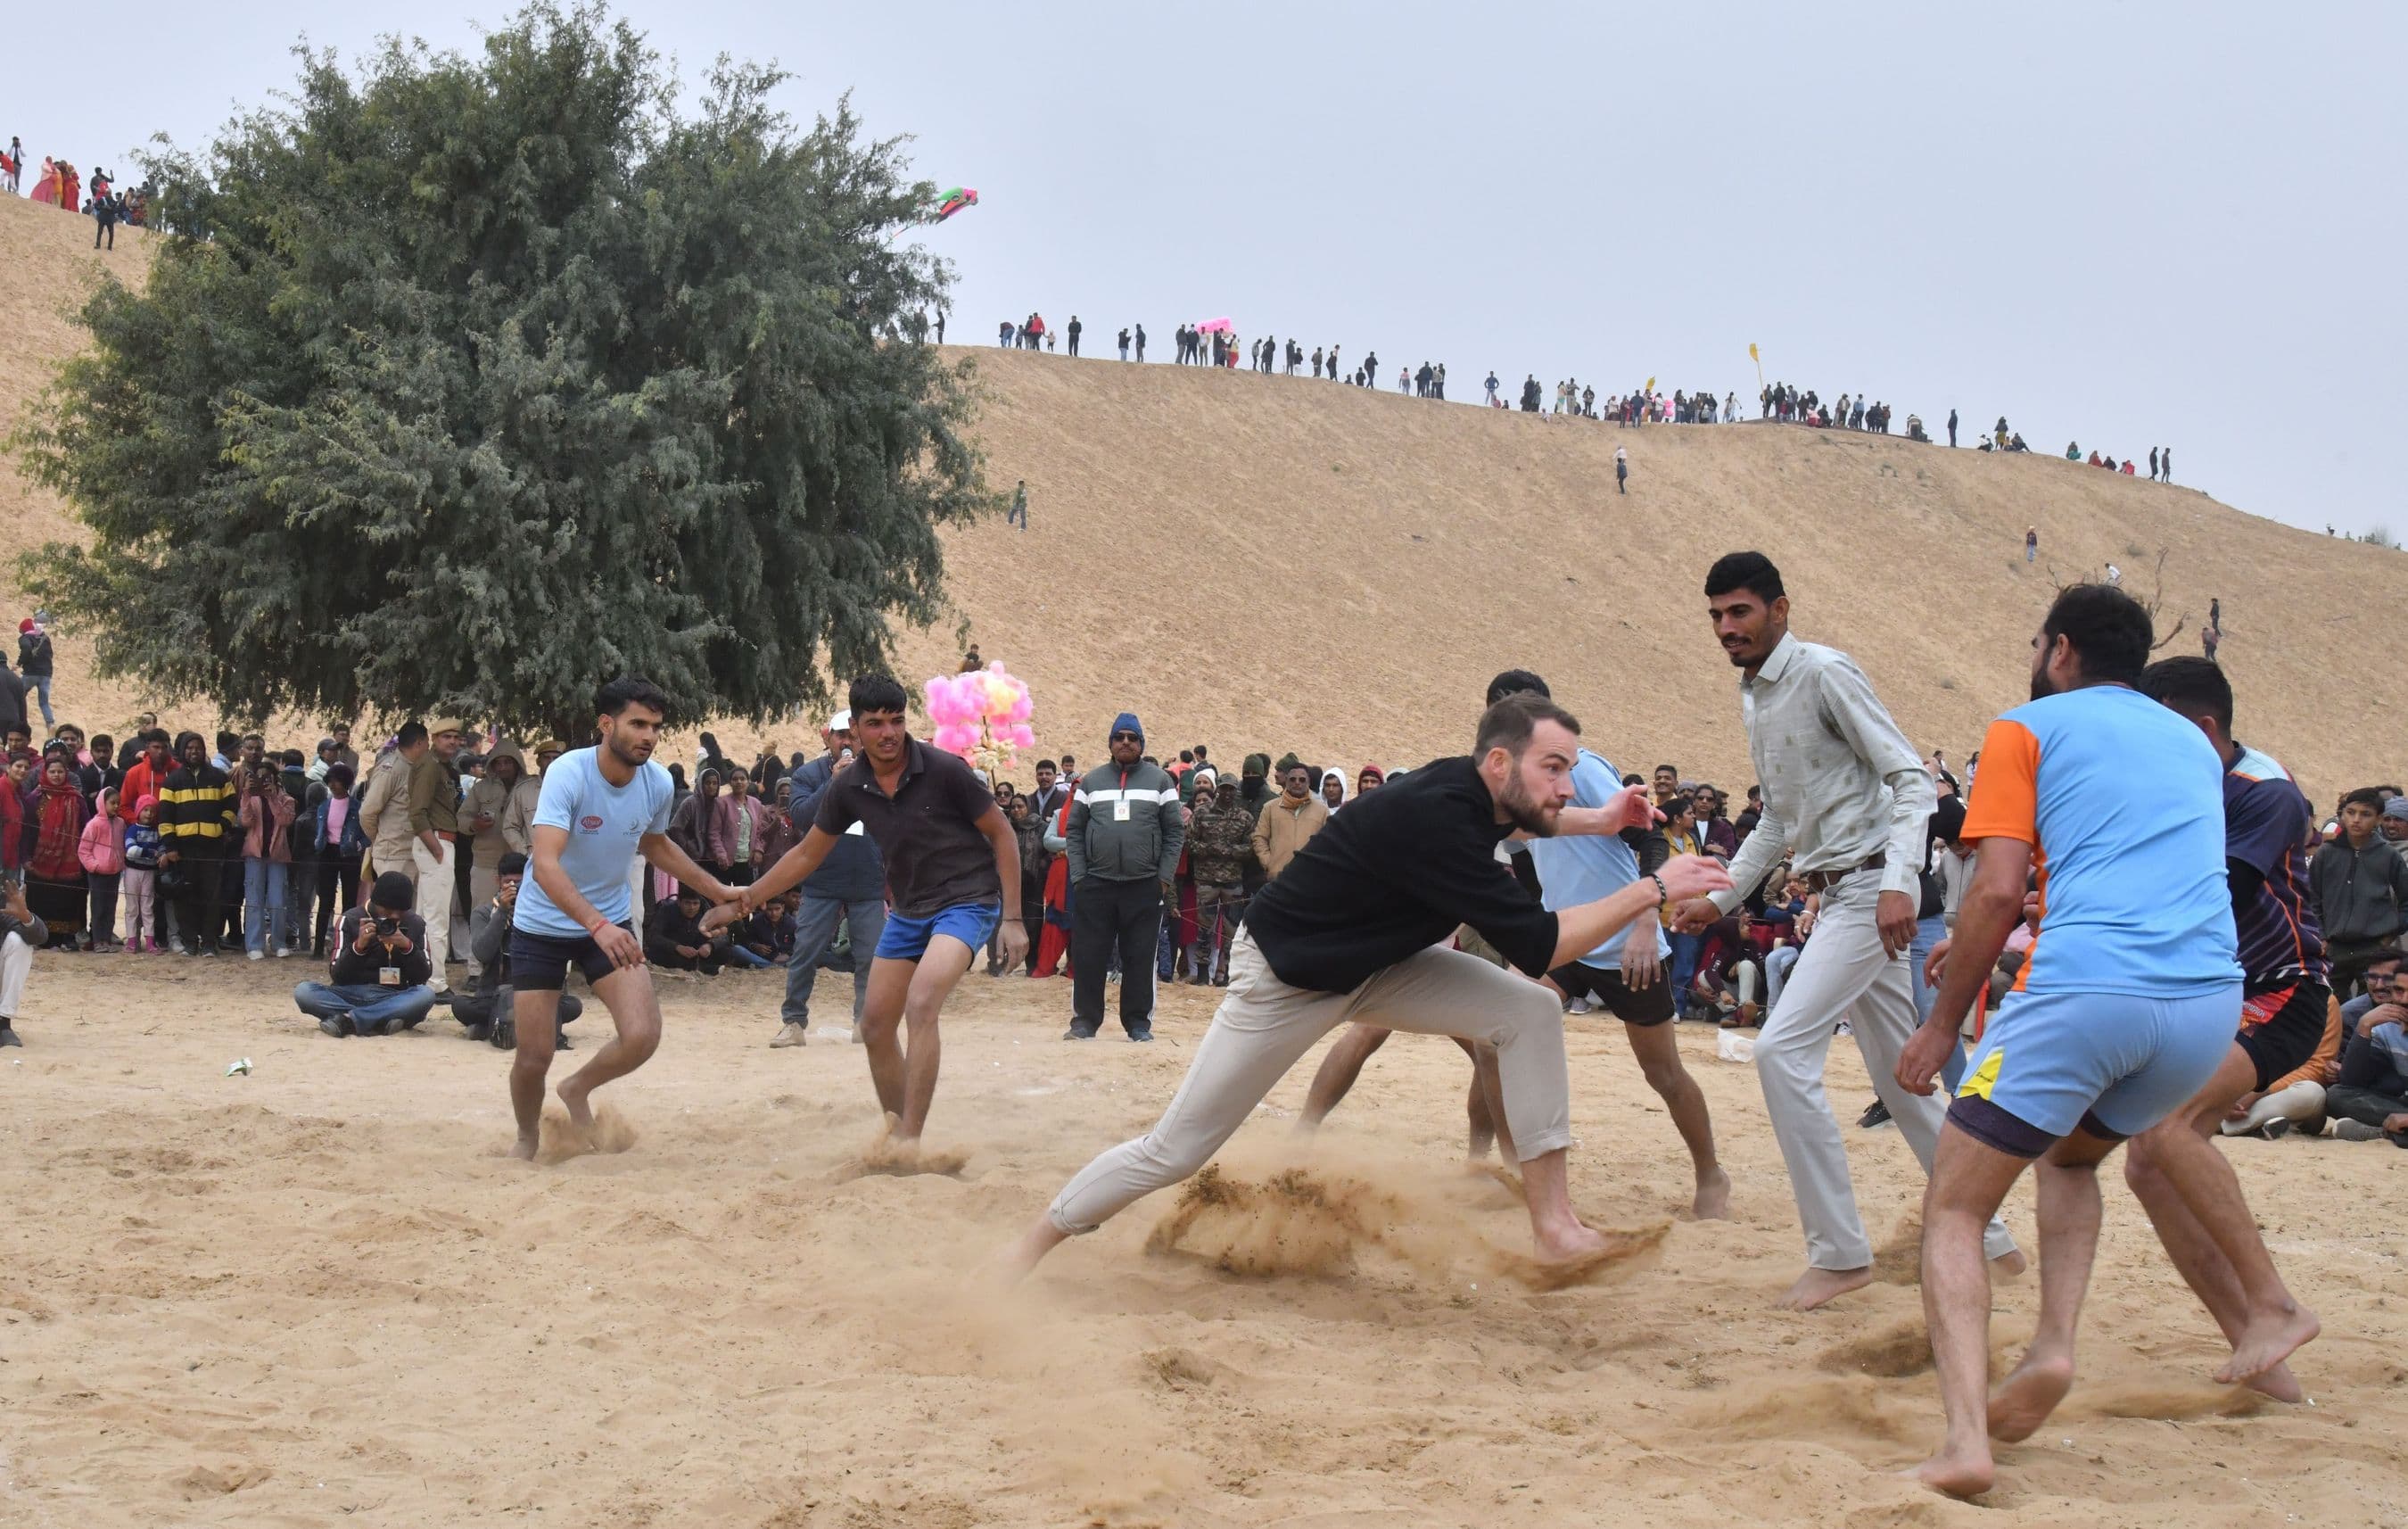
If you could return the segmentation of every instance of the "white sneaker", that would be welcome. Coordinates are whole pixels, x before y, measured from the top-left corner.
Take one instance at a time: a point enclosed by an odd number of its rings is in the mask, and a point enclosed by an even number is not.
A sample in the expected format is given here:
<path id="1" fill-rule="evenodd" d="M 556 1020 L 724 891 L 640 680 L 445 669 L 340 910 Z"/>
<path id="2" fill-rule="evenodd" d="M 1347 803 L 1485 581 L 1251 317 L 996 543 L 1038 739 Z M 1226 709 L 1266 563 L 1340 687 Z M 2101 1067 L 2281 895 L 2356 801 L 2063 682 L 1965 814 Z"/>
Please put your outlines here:
<path id="1" fill-rule="evenodd" d="M 773 1049 L 805 1046 L 808 1042 L 808 1031 L 799 1023 L 787 1022 L 768 1044 Z"/>
<path id="2" fill-rule="evenodd" d="M 288 959 L 300 954 L 296 948 L 289 945 L 279 946 L 274 952 L 275 959 Z"/>
<path id="3" fill-rule="evenodd" d="M 1591 999 L 1584 994 L 1572 999 L 1567 1012 L 1572 1015 L 1585 1015 L 1592 1012 L 1595 1006 Z"/>
<path id="4" fill-rule="evenodd" d="M 248 959 L 254 961 L 259 961 L 266 959 L 266 952 L 262 949 L 252 949 L 248 951 Z"/>

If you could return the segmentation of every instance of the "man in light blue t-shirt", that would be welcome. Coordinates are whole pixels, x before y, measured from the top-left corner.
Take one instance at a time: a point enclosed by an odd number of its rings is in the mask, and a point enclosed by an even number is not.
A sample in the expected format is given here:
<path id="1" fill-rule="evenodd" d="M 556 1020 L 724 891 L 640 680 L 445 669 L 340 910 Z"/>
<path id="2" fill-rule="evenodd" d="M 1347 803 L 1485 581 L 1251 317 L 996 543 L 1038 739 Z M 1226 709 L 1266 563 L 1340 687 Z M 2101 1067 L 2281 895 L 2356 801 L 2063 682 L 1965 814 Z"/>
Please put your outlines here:
<path id="1" fill-rule="evenodd" d="M 1727 1219 L 1731 1183 L 1718 1162 L 1709 1111 L 1701 1090 L 1682 1062 L 1673 1024 L 1674 1007 L 1663 962 L 1670 951 L 1660 919 L 1642 919 L 1600 946 L 1548 974 L 1550 982 L 1570 998 L 1588 997 L 1624 1021 L 1627 1040 L 1649 1086 L 1660 1096 L 1692 1158 L 1696 1187 L 1692 1212 L 1698 1219 Z M 1561 910 L 1611 895 L 1650 873 L 1633 845 L 1626 836 L 1584 834 L 1531 839 L 1528 847 L 1548 910 Z M 1610 762 L 1582 748 L 1572 770 L 1574 808 L 1604 808 L 1625 789 Z M 1526 671 L 1511 671 L 1492 682 L 1492 695 L 1501 685 L 1548 696 L 1544 680 Z"/>
<path id="2" fill-rule="evenodd" d="M 665 769 L 652 760 L 668 701 L 663 692 L 641 679 L 624 677 L 605 685 L 595 695 L 599 743 L 563 755 L 545 771 L 531 827 L 531 875 L 517 902 L 508 950 L 514 1002 L 515 1054 L 509 1087 L 519 1133 L 513 1155 L 531 1161 L 536 1156 L 543 1090 L 556 1045 L 555 1015 L 568 965 L 577 964 L 612 1017 L 616 1035 L 556 1089 L 581 1147 L 595 1146 L 589 1097 L 595 1089 L 639 1067 L 658 1046 L 662 1017 L 638 940 L 629 927 L 632 865 L 637 855 L 716 902 L 731 901 L 738 893 L 702 870 L 666 836 L 674 784 Z"/>

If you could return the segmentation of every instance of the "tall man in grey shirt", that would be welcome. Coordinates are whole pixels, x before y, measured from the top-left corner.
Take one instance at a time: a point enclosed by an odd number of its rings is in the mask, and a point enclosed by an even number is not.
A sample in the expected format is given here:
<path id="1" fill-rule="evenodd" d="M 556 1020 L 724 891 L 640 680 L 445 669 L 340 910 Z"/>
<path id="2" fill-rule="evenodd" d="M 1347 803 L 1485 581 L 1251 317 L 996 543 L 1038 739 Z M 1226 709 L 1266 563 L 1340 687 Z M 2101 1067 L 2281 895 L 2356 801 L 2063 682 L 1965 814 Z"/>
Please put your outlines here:
<path id="1" fill-rule="evenodd" d="M 1813 1309 L 1871 1280 L 1871 1248 L 1857 1212 L 1840 1129 L 1824 1094 L 1823 1073 L 1835 1026 L 1846 1017 L 1875 1087 L 1928 1175 L 1944 1111 L 1942 1099 L 1907 1093 L 1893 1077 L 1897 1058 L 1917 1024 L 1906 956 L 1916 932 L 1921 851 L 1936 796 L 1931 779 L 1853 660 L 1837 650 L 1799 641 L 1788 632 L 1788 601 L 1777 568 L 1759 552 L 1726 555 L 1709 570 L 1704 590 L 1718 639 L 1742 675 L 1741 704 L 1765 805 L 1757 826 L 1731 864 L 1731 888 L 1685 902 L 1675 910 L 1675 928 L 1698 931 L 1734 909 L 1785 856 L 1821 900 L 1810 938 L 1756 1045 L 1758 1075 L 1807 1236 L 1809 1266 L 1782 1301 L 1791 1309 Z M 1985 1248 L 2009 1273 L 2024 1264 L 2004 1225 L 1993 1218 Z"/>

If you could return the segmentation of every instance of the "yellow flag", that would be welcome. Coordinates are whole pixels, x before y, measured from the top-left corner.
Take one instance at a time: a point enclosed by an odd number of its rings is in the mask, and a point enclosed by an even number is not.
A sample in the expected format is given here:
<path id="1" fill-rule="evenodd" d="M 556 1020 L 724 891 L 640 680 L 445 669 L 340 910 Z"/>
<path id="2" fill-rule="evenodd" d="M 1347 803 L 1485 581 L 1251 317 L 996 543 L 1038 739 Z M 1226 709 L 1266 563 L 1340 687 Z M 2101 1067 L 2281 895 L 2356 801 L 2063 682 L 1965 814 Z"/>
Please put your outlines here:
<path id="1" fill-rule="evenodd" d="M 1656 384 L 1656 380 L 1652 375 L 1647 381 L 1644 391 L 1650 395 L 1654 392 Z"/>
<path id="2" fill-rule="evenodd" d="M 1749 346 L 1749 352 L 1752 361 L 1761 362 L 1757 345 L 1752 341 Z"/>

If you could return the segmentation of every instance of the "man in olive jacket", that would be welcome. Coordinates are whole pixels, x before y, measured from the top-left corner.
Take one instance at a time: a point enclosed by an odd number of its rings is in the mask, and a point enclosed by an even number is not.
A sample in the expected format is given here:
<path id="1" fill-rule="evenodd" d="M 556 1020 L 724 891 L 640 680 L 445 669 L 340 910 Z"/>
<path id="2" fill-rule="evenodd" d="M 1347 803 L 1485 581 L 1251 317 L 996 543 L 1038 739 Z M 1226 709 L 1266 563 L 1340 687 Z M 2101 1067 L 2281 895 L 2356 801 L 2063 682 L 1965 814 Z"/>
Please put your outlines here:
<path id="1" fill-rule="evenodd" d="M 1102 1022 L 1106 974 L 1116 945 L 1121 971 L 1120 1018 L 1131 1042 L 1151 1042 L 1155 993 L 1155 958 L 1166 899 L 1172 895 L 1185 831 L 1177 785 L 1161 767 L 1142 761 L 1143 734 L 1137 715 L 1124 712 L 1114 722 L 1109 738 L 1110 764 L 1088 772 L 1078 783 L 1066 836 L 1072 909 L 1073 1015 L 1066 1040 L 1094 1039 Z"/>

